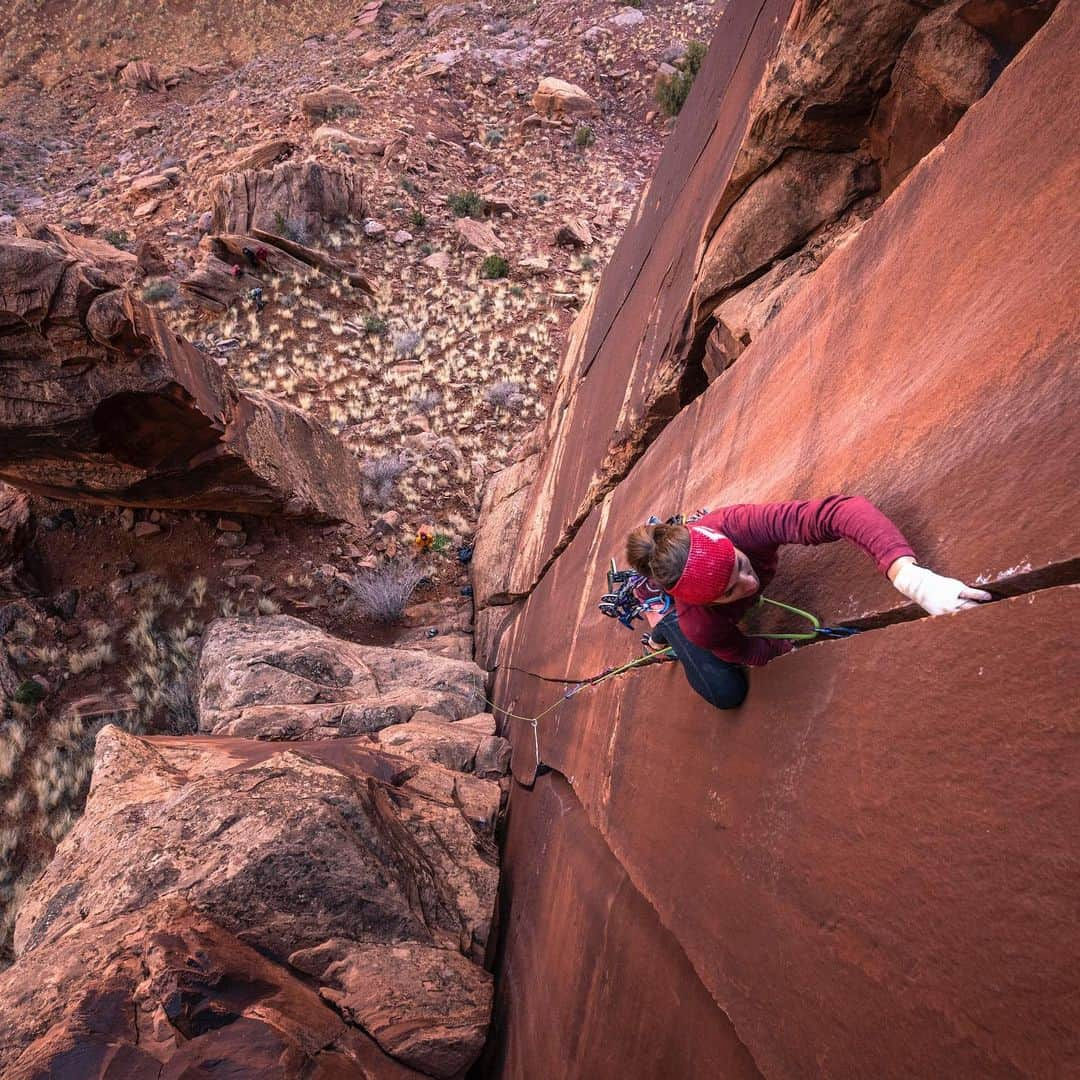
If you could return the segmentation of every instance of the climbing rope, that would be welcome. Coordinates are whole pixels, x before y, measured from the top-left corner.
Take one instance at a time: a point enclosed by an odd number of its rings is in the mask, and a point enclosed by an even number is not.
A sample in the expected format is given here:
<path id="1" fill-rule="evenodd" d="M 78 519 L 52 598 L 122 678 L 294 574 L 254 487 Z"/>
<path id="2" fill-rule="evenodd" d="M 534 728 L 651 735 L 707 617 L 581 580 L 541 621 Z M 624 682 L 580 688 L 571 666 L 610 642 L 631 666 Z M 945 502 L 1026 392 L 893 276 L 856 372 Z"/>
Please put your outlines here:
<path id="1" fill-rule="evenodd" d="M 649 653 L 619 666 L 608 668 L 596 675 L 570 684 L 558 698 L 534 717 L 516 714 L 497 705 L 485 697 L 482 698 L 494 711 L 506 717 L 529 723 L 532 727 L 538 769 L 542 764 L 539 748 L 538 722 L 561 704 L 586 688 L 599 685 L 607 680 L 634 668 L 655 662 L 661 657 L 673 654 L 672 646 Z M 808 632 L 751 634 L 746 636 L 777 640 L 787 640 L 801 642 L 818 640 L 822 638 L 842 638 L 858 633 L 858 629 L 847 627 L 824 627 L 816 616 L 802 609 L 761 595 L 757 604 L 767 603 L 803 618 L 811 624 L 812 630 Z M 525 673 L 535 678 L 543 678 L 533 673 Z"/>

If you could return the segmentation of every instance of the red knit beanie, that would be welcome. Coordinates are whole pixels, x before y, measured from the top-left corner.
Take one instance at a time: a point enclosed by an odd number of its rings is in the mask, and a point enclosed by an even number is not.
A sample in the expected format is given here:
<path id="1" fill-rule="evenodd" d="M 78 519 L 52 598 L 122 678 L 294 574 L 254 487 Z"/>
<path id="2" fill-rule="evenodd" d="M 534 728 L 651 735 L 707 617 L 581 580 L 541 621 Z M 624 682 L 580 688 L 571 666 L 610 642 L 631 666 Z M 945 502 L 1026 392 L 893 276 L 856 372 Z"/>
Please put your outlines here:
<path id="1" fill-rule="evenodd" d="M 690 539 L 689 555 L 683 571 L 675 585 L 666 591 L 671 595 L 689 604 L 704 604 L 716 600 L 728 586 L 736 562 L 734 545 L 728 538 L 713 528 L 693 525 L 688 528 Z"/>

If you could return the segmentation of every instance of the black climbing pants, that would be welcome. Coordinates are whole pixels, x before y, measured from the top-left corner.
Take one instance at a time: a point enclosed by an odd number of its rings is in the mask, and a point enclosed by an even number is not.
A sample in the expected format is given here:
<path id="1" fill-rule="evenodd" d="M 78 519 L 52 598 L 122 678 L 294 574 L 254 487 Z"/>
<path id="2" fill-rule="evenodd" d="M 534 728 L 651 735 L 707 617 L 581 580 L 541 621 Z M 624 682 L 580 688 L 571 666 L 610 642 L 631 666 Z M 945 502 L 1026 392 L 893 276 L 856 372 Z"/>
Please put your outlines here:
<path id="1" fill-rule="evenodd" d="M 683 666 L 688 682 L 695 691 L 712 706 L 721 709 L 734 709 L 742 704 L 748 692 L 748 679 L 744 668 L 720 659 L 708 650 L 690 642 L 679 627 L 676 612 L 671 610 L 651 632 L 652 640 L 670 646 L 676 658 Z"/>

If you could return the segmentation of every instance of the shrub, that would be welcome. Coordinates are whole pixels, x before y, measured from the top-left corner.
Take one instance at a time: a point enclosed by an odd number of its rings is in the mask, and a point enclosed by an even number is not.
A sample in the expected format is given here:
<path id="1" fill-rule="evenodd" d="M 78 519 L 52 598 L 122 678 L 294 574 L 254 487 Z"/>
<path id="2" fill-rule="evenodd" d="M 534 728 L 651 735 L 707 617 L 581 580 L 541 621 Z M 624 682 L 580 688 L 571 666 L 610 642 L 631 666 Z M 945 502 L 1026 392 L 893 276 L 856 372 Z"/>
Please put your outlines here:
<path id="1" fill-rule="evenodd" d="M 438 391 L 432 390 L 428 390 L 414 395 L 410 400 L 410 404 L 414 411 L 426 415 L 433 411 L 442 401 L 442 396 Z"/>
<path id="2" fill-rule="evenodd" d="M 432 254 L 434 250 L 434 248 L 432 244 L 425 242 L 419 245 L 419 252 L 426 257 Z"/>
<path id="3" fill-rule="evenodd" d="M 351 578 L 350 587 L 355 603 L 361 612 L 378 622 L 390 624 L 399 621 L 414 591 L 425 575 L 413 562 L 395 563 L 386 563 L 376 569 L 359 571 Z"/>
<path id="4" fill-rule="evenodd" d="M 485 393 L 485 397 L 488 402 L 497 408 L 509 408 L 518 406 L 524 401 L 521 384 L 512 380 L 501 380 L 488 387 Z"/>
<path id="5" fill-rule="evenodd" d="M 418 209 L 414 209 L 409 216 L 409 221 L 412 227 L 418 231 L 424 229 L 426 225 L 426 218 L 422 211 Z"/>
<path id="6" fill-rule="evenodd" d="M 416 195 L 420 194 L 420 189 L 418 185 L 407 177 L 402 177 L 400 181 L 401 188 L 409 194 Z"/>
<path id="7" fill-rule="evenodd" d="M 704 42 L 693 40 L 688 43 L 684 64 L 684 69 L 665 81 L 660 82 L 657 86 L 655 96 L 663 112 L 668 116 L 676 116 L 684 105 L 707 51 L 707 47 Z"/>
<path id="8" fill-rule="evenodd" d="M 281 212 L 277 210 L 274 217 L 274 230 L 278 235 L 297 243 L 307 243 L 307 232 L 301 224 L 287 220 Z"/>
<path id="9" fill-rule="evenodd" d="M 396 335 L 393 340 L 393 344 L 395 355 L 402 358 L 411 355 L 421 343 L 422 337 L 420 333 L 414 330 L 408 329 Z"/>
<path id="10" fill-rule="evenodd" d="M 367 459 L 361 467 L 364 500 L 379 506 L 385 506 L 392 497 L 397 480 L 410 466 L 408 458 L 399 453 L 392 453 L 380 457 Z"/>
<path id="11" fill-rule="evenodd" d="M 147 283 L 142 292 L 142 299 L 147 302 L 156 302 L 169 301 L 177 297 L 178 289 L 176 283 L 170 278 L 159 278 Z"/>
<path id="12" fill-rule="evenodd" d="M 485 134 L 485 144 L 491 147 L 497 147 L 504 141 L 505 135 L 500 129 L 489 129 Z"/>
<path id="13" fill-rule="evenodd" d="M 585 149 L 595 143 L 595 135 L 591 127 L 587 125 L 580 125 L 575 132 L 575 144 L 580 149 Z"/>
<path id="14" fill-rule="evenodd" d="M 119 249 L 125 249 L 129 246 L 130 242 L 128 235 L 125 230 L 120 230 L 108 229 L 103 232 L 103 237 L 107 243 Z"/>
<path id="15" fill-rule="evenodd" d="M 532 199 L 537 205 L 542 206 L 551 200 L 549 194 L 542 191 L 532 193 Z"/>
<path id="16" fill-rule="evenodd" d="M 512 285 L 509 290 L 509 293 L 517 299 L 521 299 L 525 297 L 525 289 L 519 285 Z"/>
<path id="17" fill-rule="evenodd" d="M 168 628 L 165 624 L 166 609 L 179 607 L 182 602 L 165 590 L 157 596 L 158 603 L 140 609 L 126 639 L 134 652 L 135 666 L 128 672 L 127 687 L 138 706 L 138 722 L 141 728 L 153 725 L 174 734 L 191 734 L 198 726 L 195 704 L 194 669 L 198 646 L 196 635 L 201 627 L 190 615 L 181 623 Z"/>
<path id="18" fill-rule="evenodd" d="M 29 740 L 29 733 L 26 725 L 17 719 L 12 719 L 0 731 L 0 782 L 5 783 L 11 779 L 17 769 L 24 750 Z"/>
<path id="19" fill-rule="evenodd" d="M 387 324 L 384 318 L 375 314 L 370 314 L 365 317 L 364 322 L 364 327 L 367 332 L 381 336 L 385 334 L 387 330 Z"/>
<path id="20" fill-rule="evenodd" d="M 472 190 L 451 193 L 447 198 L 447 205 L 457 217 L 465 217 L 480 218 L 484 216 L 486 204 L 482 197 Z"/>
<path id="21" fill-rule="evenodd" d="M 481 277 L 488 279 L 494 279 L 505 278 L 509 273 L 509 264 L 507 260 L 501 256 L 494 254 L 490 254 L 484 260 L 481 266 Z"/>
<path id="22" fill-rule="evenodd" d="M 45 697 L 45 688 L 34 679 L 26 679 L 19 685 L 12 696 L 13 701 L 21 705 L 34 706 Z"/>

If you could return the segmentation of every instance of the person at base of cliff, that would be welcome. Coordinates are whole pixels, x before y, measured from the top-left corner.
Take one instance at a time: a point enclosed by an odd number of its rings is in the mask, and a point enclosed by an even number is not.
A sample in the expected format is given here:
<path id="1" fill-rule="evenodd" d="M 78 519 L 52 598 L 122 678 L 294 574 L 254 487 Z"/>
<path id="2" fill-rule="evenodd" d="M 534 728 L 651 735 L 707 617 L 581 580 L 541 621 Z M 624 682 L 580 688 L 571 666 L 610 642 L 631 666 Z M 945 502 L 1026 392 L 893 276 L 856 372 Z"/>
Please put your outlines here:
<path id="1" fill-rule="evenodd" d="M 657 648 L 667 645 L 682 664 L 690 685 L 715 708 L 730 709 L 741 705 L 749 689 L 745 666 L 760 666 L 794 648 L 789 641 L 746 636 L 737 625 L 775 576 L 781 544 L 817 545 L 846 539 L 868 554 L 899 592 L 932 615 L 956 612 L 992 599 L 990 594 L 917 565 L 914 552 L 897 527 L 865 498 L 835 495 L 823 499 L 763 504 L 741 504 L 695 515 L 685 524 L 654 524 L 637 528 L 627 539 L 626 552 L 628 563 L 648 580 L 634 591 L 651 628 L 651 644 Z"/>

